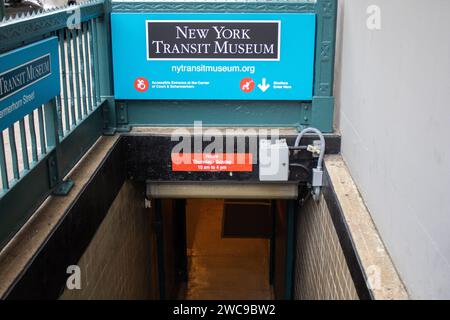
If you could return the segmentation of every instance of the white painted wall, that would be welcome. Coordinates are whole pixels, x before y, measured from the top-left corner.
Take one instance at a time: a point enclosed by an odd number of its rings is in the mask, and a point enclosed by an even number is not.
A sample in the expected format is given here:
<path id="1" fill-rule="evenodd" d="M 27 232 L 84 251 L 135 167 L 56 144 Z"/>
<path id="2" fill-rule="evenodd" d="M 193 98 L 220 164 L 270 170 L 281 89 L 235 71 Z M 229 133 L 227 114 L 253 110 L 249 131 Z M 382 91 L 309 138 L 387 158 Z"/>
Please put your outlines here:
<path id="1" fill-rule="evenodd" d="M 450 298 L 450 0 L 340 0 L 340 14 L 335 94 L 337 99 L 336 123 L 343 136 L 343 155 L 362 194 L 398 270 L 412 298 Z M 381 8 L 382 27 L 381 31 L 369 31 L 366 27 L 366 8 L 373 3 Z"/>

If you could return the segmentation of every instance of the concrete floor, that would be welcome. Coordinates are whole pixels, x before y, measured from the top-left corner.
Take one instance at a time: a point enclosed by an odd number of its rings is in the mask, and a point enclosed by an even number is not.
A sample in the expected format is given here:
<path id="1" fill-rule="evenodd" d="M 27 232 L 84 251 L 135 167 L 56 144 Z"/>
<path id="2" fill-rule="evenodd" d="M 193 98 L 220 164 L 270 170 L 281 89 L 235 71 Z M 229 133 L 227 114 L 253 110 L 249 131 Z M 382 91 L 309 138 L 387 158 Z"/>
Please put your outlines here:
<path id="1" fill-rule="evenodd" d="M 187 236 L 188 258 L 188 282 L 186 299 L 191 300 L 203 299 L 216 300 L 254 299 L 267 300 L 273 298 L 272 290 L 269 283 L 269 241 L 265 239 L 239 239 L 221 238 L 224 200 L 187 200 Z"/>

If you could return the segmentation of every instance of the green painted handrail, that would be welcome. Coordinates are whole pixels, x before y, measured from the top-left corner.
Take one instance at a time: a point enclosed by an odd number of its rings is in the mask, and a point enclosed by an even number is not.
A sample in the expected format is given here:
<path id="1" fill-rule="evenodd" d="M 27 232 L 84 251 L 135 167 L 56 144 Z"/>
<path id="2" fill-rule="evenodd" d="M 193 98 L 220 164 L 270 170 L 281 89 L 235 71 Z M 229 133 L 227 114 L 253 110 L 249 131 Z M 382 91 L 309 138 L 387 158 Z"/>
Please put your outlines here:
<path id="1" fill-rule="evenodd" d="M 93 0 L 84 2 L 76 6 L 65 6 L 61 8 L 55 8 L 44 11 L 28 13 L 24 13 L 18 16 L 10 17 L 0 22 L 0 53 L 9 50 L 13 49 L 46 37 L 51 33 L 61 29 L 66 28 L 69 20 L 74 13 L 75 9 L 79 10 L 80 23 L 102 16 L 105 11 L 105 2 L 102 0 Z"/>

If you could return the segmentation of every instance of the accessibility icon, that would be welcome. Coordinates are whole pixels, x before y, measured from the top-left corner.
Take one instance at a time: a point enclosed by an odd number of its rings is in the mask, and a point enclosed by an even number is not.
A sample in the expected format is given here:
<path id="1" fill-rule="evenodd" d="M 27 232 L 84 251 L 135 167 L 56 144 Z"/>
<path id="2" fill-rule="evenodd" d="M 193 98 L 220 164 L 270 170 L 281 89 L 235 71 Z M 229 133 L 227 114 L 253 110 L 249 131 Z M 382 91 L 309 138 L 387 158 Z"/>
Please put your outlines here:
<path id="1" fill-rule="evenodd" d="M 134 84 L 135 89 L 140 92 L 144 92 L 148 90 L 149 86 L 149 83 L 147 79 L 142 77 L 140 77 L 135 79 Z"/>
<path id="2" fill-rule="evenodd" d="M 241 80 L 240 85 L 241 90 L 246 93 L 249 93 L 253 91 L 255 87 L 255 83 L 253 79 L 248 77 Z"/>

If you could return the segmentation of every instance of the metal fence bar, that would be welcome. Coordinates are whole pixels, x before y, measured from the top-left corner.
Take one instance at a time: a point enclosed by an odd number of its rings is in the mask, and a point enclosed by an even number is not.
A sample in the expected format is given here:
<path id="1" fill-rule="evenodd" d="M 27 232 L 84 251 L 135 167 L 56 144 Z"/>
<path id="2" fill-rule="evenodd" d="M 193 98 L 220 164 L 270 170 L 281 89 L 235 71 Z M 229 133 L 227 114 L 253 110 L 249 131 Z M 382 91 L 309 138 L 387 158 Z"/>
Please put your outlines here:
<path id="1" fill-rule="evenodd" d="M 80 83 L 80 70 L 79 66 L 78 41 L 78 33 L 77 29 L 73 29 L 72 31 L 73 39 L 73 43 L 71 43 L 75 46 L 73 47 L 74 55 L 74 70 L 75 88 L 76 92 L 75 93 L 77 108 L 77 124 L 82 118 L 82 108 L 81 104 Z"/>
<path id="2" fill-rule="evenodd" d="M 83 107 L 83 111 L 84 117 L 87 116 L 88 112 L 88 103 L 86 87 L 86 69 L 85 63 L 84 50 L 83 31 L 82 24 L 80 24 L 80 28 L 78 31 L 79 45 L 80 57 L 79 55 L 80 63 L 80 72 L 82 99 Z"/>
<path id="3" fill-rule="evenodd" d="M 5 151 L 5 145 L 4 140 L 3 131 L 0 131 L 0 172 L 2 180 L 2 187 L 3 191 L 5 191 L 9 189 L 9 180 L 7 170 L 6 160 Z"/>
<path id="4" fill-rule="evenodd" d="M 56 103 L 57 111 L 57 115 L 58 127 L 57 127 L 59 139 L 62 139 L 64 136 L 62 113 L 63 104 L 62 97 L 62 93 L 60 92 L 57 99 Z M 58 55 L 60 63 L 60 71 L 61 69 L 61 61 L 63 61 L 61 57 L 61 53 L 59 49 L 59 45 L 58 46 Z M 62 90 L 61 87 L 62 80 L 61 77 L 61 70 L 60 73 L 60 80 L 59 82 L 60 90 Z M 58 36 L 58 32 L 56 31 L 51 34 L 54 36 Z M 59 37 L 58 39 L 58 44 L 59 44 Z"/>
<path id="5" fill-rule="evenodd" d="M 66 35 L 67 47 L 67 60 L 69 71 L 68 69 L 69 77 L 69 88 L 70 98 L 69 96 L 70 102 L 70 110 L 71 122 L 72 126 L 76 126 L 75 106 L 74 93 L 73 80 L 74 76 L 73 72 L 72 55 L 72 40 L 71 33 L 67 28 L 65 31 Z M 70 127 L 69 130 L 71 129 Z"/>
<path id="6" fill-rule="evenodd" d="M 38 157 L 37 145 L 36 134 L 35 121 L 34 112 L 31 112 L 29 115 L 29 128 L 30 136 L 31 150 L 32 158 L 33 162 L 37 162 L 39 158 Z"/>
<path id="7" fill-rule="evenodd" d="M 47 151 L 55 147 L 59 141 L 57 138 L 58 131 L 57 108 L 57 99 L 55 98 L 43 105 L 44 112 L 45 126 L 45 132 Z"/>
<path id="8" fill-rule="evenodd" d="M 98 65 L 96 61 L 96 55 L 94 54 L 93 25 L 92 20 L 88 22 L 89 40 L 89 50 L 91 65 L 90 63 L 90 68 L 92 79 L 92 90 L 93 96 L 92 95 L 93 106 L 97 105 L 97 89 L 98 91 L 97 82 L 97 76 L 96 69 Z"/>
<path id="9" fill-rule="evenodd" d="M 99 69 L 99 63 L 98 59 L 99 55 L 98 44 L 97 20 L 98 19 L 95 19 L 90 21 L 92 26 L 93 34 L 94 57 L 94 67 L 95 73 L 96 89 L 97 87 L 96 93 L 96 97 L 97 105 L 101 103 L 100 90 L 100 85 L 99 78 L 100 80 Z"/>
<path id="10" fill-rule="evenodd" d="M 70 131 L 69 107 L 68 103 L 67 86 L 67 78 L 66 61 L 67 57 L 66 56 L 65 43 L 66 43 L 63 29 L 58 32 L 59 45 L 60 47 L 60 54 L 61 58 L 60 62 L 61 72 L 61 93 L 60 98 L 61 96 L 61 102 L 63 106 L 64 114 L 64 123 L 66 131 Z"/>
<path id="11" fill-rule="evenodd" d="M 56 101 L 56 105 L 57 117 L 58 125 L 57 129 L 58 131 L 58 135 L 60 138 L 61 139 L 64 137 L 62 119 L 62 110 L 61 99 L 61 95 L 59 95 L 57 100 Z"/>
<path id="12" fill-rule="evenodd" d="M 86 81 L 87 85 L 86 96 L 87 107 L 89 112 L 92 111 L 93 107 L 91 89 L 91 62 L 89 52 L 88 30 L 88 23 L 84 23 L 82 24 L 83 44 L 85 57 L 86 67 L 85 69 L 86 73 Z"/>
<path id="13" fill-rule="evenodd" d="M 90 112 L 92 111 L 91 88 L 91 81 L 90 77 L 91 77 L 90 71 L 91 63 L 89 55 L 89 51 L 88 32 L 87 23 L 82 23 L 81 26 L 81 32 L 83 36 L 83 45 L 85 61 L 85 67 L 84 69 L 86 77 L 86 101 L 87 111 Z"/>
<path id="14" fill-rule="evenodd" d="M 22 160 L 24 170 L 29 170 L 30 168 L 29 158 L 28 153 L 28 145 L 26 137 L 26 131 L 24 118 L 22 118 L 19 122 L 21 140 Z"/>
<path id="15" fill-rule="evenodd" d="M 9 141 L 11 154 L 11 160 L 14 179 L 18 180 L 20 177 L 18 159 L 17 150 L 16 139 L 14 127 L 14 124 L 8 128 Z"/>
<path id="16" fill-rule="evenodd" d="M 42 107 L 39 107 L 38 110 L 38 118 L 39 128 L 40 148 L 41 148 L 40 153 L 41 155 L 46 154 L 47 151 L 45 139 L 45 133 L 44 120 Z"/>

